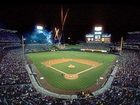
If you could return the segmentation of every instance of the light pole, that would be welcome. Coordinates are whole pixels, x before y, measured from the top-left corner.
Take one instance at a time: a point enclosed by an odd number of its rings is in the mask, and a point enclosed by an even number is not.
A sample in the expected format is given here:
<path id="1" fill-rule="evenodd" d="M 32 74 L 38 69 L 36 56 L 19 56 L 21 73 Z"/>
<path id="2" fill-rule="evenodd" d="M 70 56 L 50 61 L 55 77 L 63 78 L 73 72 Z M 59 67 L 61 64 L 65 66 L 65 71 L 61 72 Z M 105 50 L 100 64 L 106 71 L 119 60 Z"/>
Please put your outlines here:
<path id="1" fill-rule="evenodd" d="M 22 34 L 22 66 L 24 66 L 24 38 Z"/>
<path id="2" fill-rule="evenodd" d="M 24 46 L 25 48 L 24 43 L 25 38 L 23 36 L 22 34 L 22 56 L 24 61 L 24 55 L 25 49 Z"/>
<path id="3" fill-rule="evenodd" d="M 121 37 L 121 41 L 120 48 L 120 56 L 122 54 L 122 50 L 123 44 L 123 37 Z"/>
<path id="4" fill-rule="evenodd" d="M 24 56 L 24 38 L 22 34 L 22 50 Z"/>

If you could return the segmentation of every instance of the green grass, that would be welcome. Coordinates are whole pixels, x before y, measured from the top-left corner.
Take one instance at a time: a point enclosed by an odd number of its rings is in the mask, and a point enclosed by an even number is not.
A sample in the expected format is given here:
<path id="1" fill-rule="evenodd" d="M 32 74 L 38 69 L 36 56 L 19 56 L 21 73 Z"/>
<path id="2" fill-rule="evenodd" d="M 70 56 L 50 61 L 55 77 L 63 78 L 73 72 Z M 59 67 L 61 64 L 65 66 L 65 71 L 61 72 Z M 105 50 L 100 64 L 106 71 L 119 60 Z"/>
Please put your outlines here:
<path id="1" fill-rule="evenodd" d="M 68 90 L 75 90 L 84 89 L 89 87 L 95 84 L 97 79 L 99 79 L 103 74 L 107 73 L 109 67 L 116 58 L 116 56 L 112 54 L 94 53 L 89 52 L 71 51 L 57 51 L 55 52 L 50 52 L 32 53 L 26 55 L 32 60 L 32 61 L 38 69 L 42 75 L 43 76 L 45 77 L 48 82 L 48 83 L 57 88 Z M 91 60 L 96 61 L 100 63 L 102 63 L 102 65 L 89 71 L 79 75 L 79 78 L 75 80 L 68 80 L 63 77 L 62 74 L 56 71 L 51 69 L 52 68 L 47 68 L 45 65 L 41 64 L 44 61 L 54 59 L 59 59 L 62 58 L 78 58 Z M 62 63 L 54 65 L 53 66 L 58 69 L 63 71 L 64 70 L 68 72 L 66 73 L 76 73 L 91 66 L 83 64 L 82 64 L 75 62 L 64 62 L 66 63 Z M 76 68 L 76 71 L 69 71 L 67 66 L 70 64 L 74 64 Z"/>

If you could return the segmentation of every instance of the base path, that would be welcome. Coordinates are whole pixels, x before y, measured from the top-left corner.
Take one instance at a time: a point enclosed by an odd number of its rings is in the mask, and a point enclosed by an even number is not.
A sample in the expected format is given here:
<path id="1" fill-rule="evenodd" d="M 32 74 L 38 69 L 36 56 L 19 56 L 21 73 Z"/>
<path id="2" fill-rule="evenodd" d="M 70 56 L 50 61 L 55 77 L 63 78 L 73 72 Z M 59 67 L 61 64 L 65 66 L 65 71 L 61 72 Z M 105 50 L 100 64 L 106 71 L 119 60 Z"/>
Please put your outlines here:
<path id="1" fill-rule="evenodd" d="M 79 63 L 88 65 L 92 66 L 96 66 L 96 67 L 100 65 L 101 63 L 95 61 L 84 59 L 74 59 L 66 58 L 62 58 L 60 59 L 56 59 L 48 60 L 42 63 L 43 64 L 47 66 L 51 66 L 56 64 L 63 63 L 71 61 Z"/>
<path id="2" fill-rule="evenodd" d="M 64 78 L 72 80 L 77 79 L 79 75 L 93 69 L 94 68 L 95 68 L 101 65 L 101 63 L 94 61 L 83 59 L 73 59 L 63 58 L 61 59 L 55 59 L 46 61 L 41 64 L 43 64 L 48 67 L 64 75 Z M 78 72 L 74 74 L 69 74 L 62 71 L 56 68 L 52 67 L 53 65 L 61 63 L 69 62 L 70 61 L 71 61 L 83 64 L 90 65 L 91 67 L 82 71 Z M 74 65 L 70 65 L 67 67 L 71 66 L 76 67 Z"/>

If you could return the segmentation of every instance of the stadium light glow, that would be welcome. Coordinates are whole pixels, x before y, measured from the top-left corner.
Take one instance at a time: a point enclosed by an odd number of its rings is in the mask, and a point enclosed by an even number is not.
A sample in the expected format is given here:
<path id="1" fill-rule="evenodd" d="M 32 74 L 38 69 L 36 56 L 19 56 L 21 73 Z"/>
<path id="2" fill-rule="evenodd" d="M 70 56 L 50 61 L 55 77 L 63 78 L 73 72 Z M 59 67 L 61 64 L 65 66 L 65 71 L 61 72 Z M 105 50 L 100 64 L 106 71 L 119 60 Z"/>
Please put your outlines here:
<path id="1" fill-rule="evenodd" d="M 102 32 L 94 32 L 94 34 L 102 34 Z"/>
<path id="2" fill-rule="evenodd" d="M 97 26 L 93 29 L 96 31 L 102 31 L 102 27 L 100 26 L 97 27 Z"/>
<path id="3" fill-rule="evenodd" d="M 92 34 L 86 34 L 86 37 L 94 37 L 94 35 Z"/>
<path id="4" fill-rule="evenodd" d="M 27 40 L 30 42 L 28 43 L 36 42 L 34 43 L 47 44 L 52 44 L 52 31 L 48 31 L 47 29 L 40 25 L 37 25 L 32 33 L 28 34 L 28 38 L 26 38 L 30 40 Z"/>
<path id="5" fill-rule="evenodd" d="M 43 26 L 39 25 L 37 25 L 36 28 L 38 30 L 43 30 Z"/>

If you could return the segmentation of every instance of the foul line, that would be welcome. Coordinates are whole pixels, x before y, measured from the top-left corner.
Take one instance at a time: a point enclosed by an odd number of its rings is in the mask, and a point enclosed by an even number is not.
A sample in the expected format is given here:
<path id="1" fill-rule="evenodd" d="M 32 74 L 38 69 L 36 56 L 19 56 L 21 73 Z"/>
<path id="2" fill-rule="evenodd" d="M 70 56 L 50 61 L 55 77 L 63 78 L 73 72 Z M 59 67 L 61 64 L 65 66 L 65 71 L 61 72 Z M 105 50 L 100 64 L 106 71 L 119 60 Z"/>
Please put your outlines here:
<path id="1" fill-rule="evenodd" d="M 82 74 L 82 73 L 86 72 L 98 66 L 94 66 L 84 70 L 80 72 L 74 74 L 80 75 L 79 74 Z M 62 71 L 51 66 L 46 66 L 53 69 L 56 71 L 62 73 L 62 74 L 69 74 Z M 98 65 L 99 66 L 99 65 Z"/>
<path id="2" fill-rule="evenodd" d="M 89 68 L 80 72 L 79 72 L 75 74 L 79 74 L 78 75 L 88 71 L 96 67 L 92 67 L 90 68 Z"/>
<path id="3" fill-rule="evenodd" d="M 53 69 L 58 72 L 65 74 L 68 74 L 55 68 L 51 66 L 47 66 Z"/>
<path id="4" fill-rule="evenodd" d="M 83 71 L 82 71 L 74 74 L 77 74 L 78 75 L 88 71 L 96 67 L 91 67 L 87 69 Z M 58 72 L 65 74 L 69 74 L 67 73 L 66 73 L 55 68 L 51 66 L 47 66 L 53 69 Z"/>

